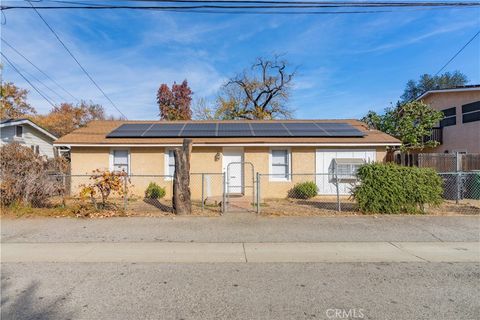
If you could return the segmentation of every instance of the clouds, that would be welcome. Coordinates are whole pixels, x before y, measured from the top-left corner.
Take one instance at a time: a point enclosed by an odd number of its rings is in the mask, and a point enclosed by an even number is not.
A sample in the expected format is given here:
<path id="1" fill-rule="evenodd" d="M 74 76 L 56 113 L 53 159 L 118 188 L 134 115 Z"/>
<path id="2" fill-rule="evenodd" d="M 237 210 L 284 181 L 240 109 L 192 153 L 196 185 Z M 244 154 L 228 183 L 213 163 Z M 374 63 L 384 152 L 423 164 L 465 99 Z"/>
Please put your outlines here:
<path id="1" fill-rule="evenodd" d="M 406 81 L 426 72 L 432 72 L 450 56 L 445 47 L 460 47 L 459 36 L 470 33 L 480 26 L 477 12 L 438 10 L 430 12 L 404 12 L 400 14 L 387 14 L 348 16 L 304 16 L 218 15 L 157 12 L 104 11 L 100 12 L 64 11 L 42 13 L 79 60 L 104 90 L 128 117 L 134 119 L 156 119 L 158 112 L 154 96 L 160 83 L 188 80 L 196 98 L 203 97 L 212 100 L 220 87 L 229 77 L 249 66 L 256 57 L 281 53 L 294 66 L 300 66 L 291 97 L 291 107 L 296 109 L 298 117 L 352 117 L 363 113 L 370 108 L 382 108 L 400 95 Z M 2 28 L 2 36 L 77 97 L 103 104 L 112 115 L 116 112 L 76 65 L 34 13 L 25 11 L 7 11 L 7 25 Z M 480 64 L 472 60 L 479 54 L 478 42 L 470 47 L 452 63 L 452 68 L 461 68 L 473 82 L 480 82 Z M 1 50 L 21 67 L 42 80 L 47 81 L 24 61 L 4 46 Z M 30 102 L 41 112 L 46 112 L 51 107 L 31 89 Z M 3 79 L 13 81 L 22 87 L 29 88 L 27 84 L 6 65 Z"/>

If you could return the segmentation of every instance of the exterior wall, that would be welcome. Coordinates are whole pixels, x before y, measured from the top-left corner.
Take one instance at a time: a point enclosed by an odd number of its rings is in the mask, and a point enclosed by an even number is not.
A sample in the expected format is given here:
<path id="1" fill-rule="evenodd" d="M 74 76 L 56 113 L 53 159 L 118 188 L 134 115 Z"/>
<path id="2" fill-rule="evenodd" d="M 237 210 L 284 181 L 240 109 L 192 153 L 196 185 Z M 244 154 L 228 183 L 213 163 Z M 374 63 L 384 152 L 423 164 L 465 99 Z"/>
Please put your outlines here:
<path id="1" fill-rule="evenodd" d="M 0 137 L 1 135 L 0 145 L 16 142 L 26 147 L 31 148 L 31 146 L 39 146 L 39 151 L 40 155 L 45 156 L 52 158 L 54 157 L 54 153 L 53 140 L 49 137 L 29 125 L 22 125 L 23 129 L 23 137 L 16 137 L 16 125 L 6 127 L 0 128 Z"/>
<path id="2" fill-rule="evenodd" d="M 150 182 L 154 182 L 166 188 L 168 199 L 172 194 L 172 181 L 167 177 L 157 175 L 165 175 L 165 155 L 166 149 L 162 147 L 130 147 L 130 155 L 131 193 L 142 198 L 145 190 Z M 221 199 L 223 191 L 222 160 L 222 147 L 194 147 L 192 151 L 191 168 L 191 185 L 192 199 L 197 200 L 201 199 L 202 191 L 202 172 L 203 174 L 203 191 L 205 197 L 213 197 Z M 315 181 L 315 162 L 316 150 L 320 147 L 291 147 L 291 168 L 293 175 L 291 181 L 270 181 L 269 176 L 262 176 L 261 184 L 262 198 L 285 198 L 288 192 L 296 183 L 307 181 Z M 105 147 L 74 147 L 71 151 L 71 161 L 72 175 L 87 175 L 96 169 L 109 170 L 111 148 Z M 254 166 L 254 175 L 258 172 L 264 174 L 269 174 L 269 163 L 270 147 L 244 147 L 244 162 L 251 162 Z M 72 177 L 72 195 L 78 195 L 79 185 L 88 183 L 88 177 Z M 246 165 L 244 172 L 244 186 L 252 186 L 254 178 L 252 175 L 250 167 Z M 385 161 L 386 147 L 376 147 L 376 161 Z M 220 152 L 220 157 L 215 161 L 216 154 Z M 249 196 L 251 188 L 245 191 Z M 324 149 L 332 149 L 331 146 Z M 351 147 L 346 149 L 356 149 Z"/>
<path id="3" fill-rule="evenodd" d="M 437 110 L 443 110 L 449 108 L 456 107 L 456 125 L 444 127 L 443 130 L 443 144 L 428 151 L 431 152 L 438 152 L 442 153 L 448 151 L 449 153 L 453 153 L 457 151 L 464 151 L 470 153 L 480 153 L 480 121 L 473 122 L 462 124 L 462 105 L 478 101 L 480 101 L 480 90 L 474 90 L 476 91 L 454 92 L 440 92 L 430 94 L 423 99 L 424 102 L 428 104 L 433 108 Z"/>

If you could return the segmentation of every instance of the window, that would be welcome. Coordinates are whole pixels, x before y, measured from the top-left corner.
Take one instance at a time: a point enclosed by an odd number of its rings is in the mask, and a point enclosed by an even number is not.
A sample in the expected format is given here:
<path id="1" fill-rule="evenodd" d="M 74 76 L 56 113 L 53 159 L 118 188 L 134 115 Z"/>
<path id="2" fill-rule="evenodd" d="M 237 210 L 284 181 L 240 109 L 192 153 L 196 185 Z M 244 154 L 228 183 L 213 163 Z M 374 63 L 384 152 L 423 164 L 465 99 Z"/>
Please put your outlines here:
<path id="1" fill-rule="evenodd" d="M 172 149 L 167 149 L 165 150 L 164 167 L 164 174 L 169 176 L 164 178 L 166 179 L 164 180 L 171 180 L 173 177 L 175 170 L 175 165 L 174 150 Z"/>
<path id="2" fill-rule="evenodd" d="M 16 137 L 22 137 L 23 135 L 23 127 L 21 126 L 16 126 L 16 134 L 15 132 Z"/>
<path id="3" fill-rule="evenodd" d="M 290 181 L 290 154 L 288 149 L 272 149 L 271 152 L 270 171 L 271 177 L 270 175 L 270 180 L 277 181 Z"/>
<path id="4" fill-rule="evenodd" d="M 169 150 L 168 153 L 168 175 L 173 176 L 175 171 L 175 165 L 174 150 Z"/>
<path id="5" fill-rule="evenodd" d="M 449 126 L 456 125 L 456 108 L 454 107 L 452 108 L 445 109 L 441 111 L 444 115 L 444 117 L 440 122 L 440 127 L 445 127 Z"/>
<path id="6" fill-rule="evenodd" d="M 112 171 L 119 172 L 123 171 L 124 172 L 129 173 L 129 154 L 128 150 L 113 150 L 113 156 Z"/>
<path id="7" fill-rule="evenodd" d="M 470 103 L 462 106 L 462 122 L 465 123 L 480 121 L 480 101 Z"/>

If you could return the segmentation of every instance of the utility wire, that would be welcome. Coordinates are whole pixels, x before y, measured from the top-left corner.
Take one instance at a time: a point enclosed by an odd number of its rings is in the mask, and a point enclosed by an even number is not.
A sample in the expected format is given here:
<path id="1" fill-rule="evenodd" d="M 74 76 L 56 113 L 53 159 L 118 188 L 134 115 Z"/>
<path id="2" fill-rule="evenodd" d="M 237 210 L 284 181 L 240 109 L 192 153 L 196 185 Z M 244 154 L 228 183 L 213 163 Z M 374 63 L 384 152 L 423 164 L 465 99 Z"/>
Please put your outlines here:
<path id="1" fill-rule="evenodd" d="M 30 60 L 24 55 L 20 52 L 4 39 L 2 37 L 1 40 L 2 41 L 11 49 L 16 53 L 22 57 L 29 63 L 37 70 L 56 85 L 62 90 L 75 100 L 80 103 L 80 100 L 73 95 L 57 82 L 46 73 L 37 66 Z M 60 97 L 64 100 L 67 100 L 62 97 Z M 61 95 L 56 94 L 59 96 Z"/>
<path id="2" fill-rule="evenodd" d="M 251 0 L 235 1 L 201 0 L 197 1 L 177 0 L 169 0 L 165 2 L 189 5 L 171 5 L 167 6 L 163 5 L 148 6 L 128 5 L 117 5 L 79 2 L 71 1 L 63 1 L 63 3 L 68 3 L 73 5 L 65 6 L 53 6 L 33 5 L 30 0 L 27 0 L 32 8 L 25 6 L 1 6 L 1 10 L 16 9 L 33 9 L 37 10 L 68 9 L 96 10 L 115 9 L 148 10 L 176 10 L 207 9 L 290 9 L 335 8 L 344 8 L 348 7 L 353 8 L 366 7 L 385 8 L 430 7 L 464 7 L 464 8 L 480 6 L 480 2 L 403 2 L 396 2 L 392 3 L 384 2 L 330 2 L 318 1 L 314 2 L 296 1 L 273 1 Z M 55 1 L 62 3 L 61 0 Z"/>
<path id="3" fill-rule="evenodd" d="M 24 74 L 17 68 L 15 66 L 5 55 L 3 52 L 0 52 L 1 55 L 14 70 L 31 86 L 39 95 L 43 98 L 53 107 L 55 107 L 54 103 L 47 98 L 36 86 L 32 84 Z"/>
<path id="4" fill-rule="evenodd" d="M 435 74 L 435 76 L 439 74 L 442 71 L 458 56 L 480 33 L 480 29 L 472 38 L 470 38 L 468 42 L 449 59 Z"/>
<path id="5" fill-rule="evenodd" d="M 126 120 L 128 120 L 124 113 L 119 109 L 116 105 L 108 96 L 87 71 L 73 54 L 70 50 L 54 30 L 43 17 L 30 1 L 31 0 L 27 0 L 28 2 L 40 18 L 61 44 L 64 48 L 77 64 L 85 74 L 90 80 L 97 88 L 102 94 L 111 104 L 125 119 Z"/>

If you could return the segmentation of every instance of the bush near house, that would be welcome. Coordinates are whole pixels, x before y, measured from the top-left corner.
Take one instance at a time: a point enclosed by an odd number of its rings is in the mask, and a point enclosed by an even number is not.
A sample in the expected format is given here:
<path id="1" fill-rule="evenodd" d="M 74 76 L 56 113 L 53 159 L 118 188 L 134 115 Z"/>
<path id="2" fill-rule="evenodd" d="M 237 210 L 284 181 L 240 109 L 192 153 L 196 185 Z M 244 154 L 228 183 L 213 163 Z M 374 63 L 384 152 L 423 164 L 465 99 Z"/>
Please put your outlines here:
<path id="1" fill-rule="evenodd" d="M 0 148 L 0 201 L 2 205 L 18 207 L 44 207 L 49 205 L 49 199 L 53 196 L 62 194 L 64 188 L 63 183 L 49 173 L 57 174 L 65 171 L 67 166 L 65 159 L 58 157 L 54 159 L 48 159 L 35 153 L 34 151 L 15 142 L 16 143 L 6 144 Z"/>
<path id="2" fill-rule="evenodd" d="M 157 199 L 162 198 L 166 195 L 166 191 L 165 188 L 160 187 L 159 185 L 153 182 L 150 182 L 145 192 L 145 197 L 149 199 Z"/>
<path id="3" fill-rule="evenodd" d="M 389 164 L 374 163 L 372 164 L 367 164 L 359 168 L 357 175 L 360 183 L 354 188 L 353 197 L 357 202 L 361 211 L 368 213 L 384 213 L 388 214 L 409 213 L 424 213 L 425 205 L 434 206 L 441 204 L 443 191 L 442 180 L 440 176 L 432 169 L 428 168 L 404 167 L 389 163 Z"/>
<path id="4" fill-rule="evenodd" d="M 308 182 L 297 183 L 289 192 L 288 196 L 291 198 L 304 199 L 308 199 L 312 198 L 316 196 L 318 192 L 318 188 L 316 184 L 314 182 L 310 181 Z"/>
<path id="5" fill-rule="evenodd" d="M 93 171 L 91 177 L 90 176 L 91 183 L 86 185 L 81 185 L 82 189 L 80 191 L 80 197 L 85 198 L 89 197 L 96 210 L 98 209 L 97 196 L 100 196 L 101 202 L 100 209 L 106 209 L 108 197 L 112 194 L 116 194 L 122 196 L 126 195 L 128 191 L 127 181 L 124 180 L 128 178 L 125 172 L 117 172 L 103 171 L 98 169 Z"/>

